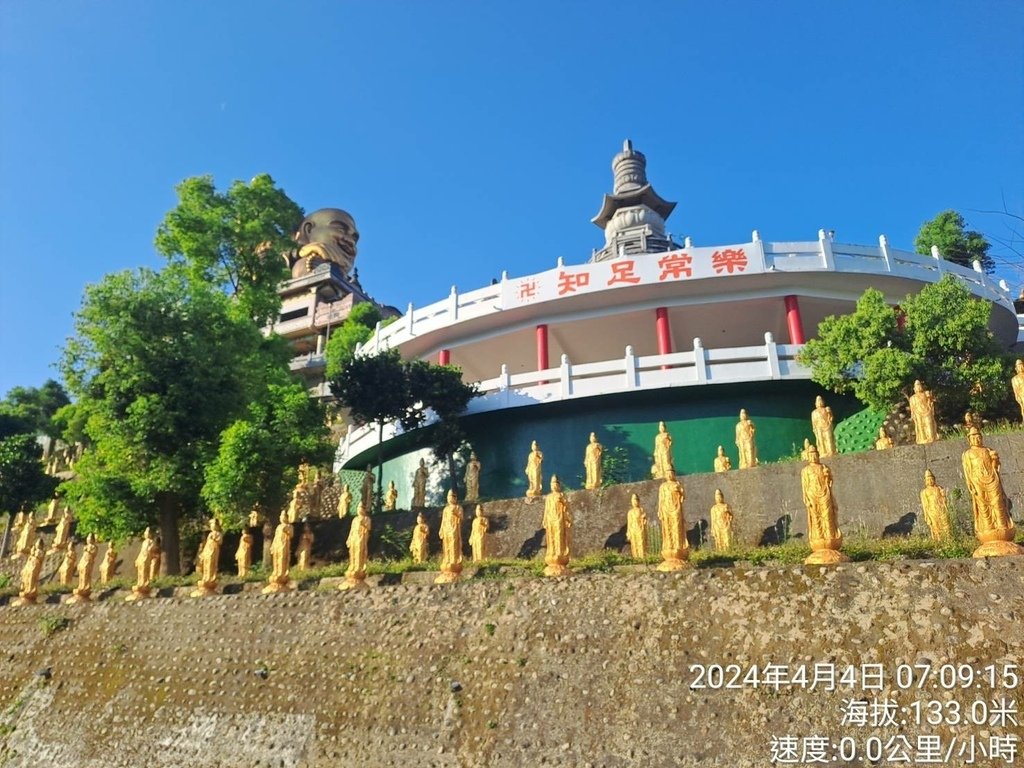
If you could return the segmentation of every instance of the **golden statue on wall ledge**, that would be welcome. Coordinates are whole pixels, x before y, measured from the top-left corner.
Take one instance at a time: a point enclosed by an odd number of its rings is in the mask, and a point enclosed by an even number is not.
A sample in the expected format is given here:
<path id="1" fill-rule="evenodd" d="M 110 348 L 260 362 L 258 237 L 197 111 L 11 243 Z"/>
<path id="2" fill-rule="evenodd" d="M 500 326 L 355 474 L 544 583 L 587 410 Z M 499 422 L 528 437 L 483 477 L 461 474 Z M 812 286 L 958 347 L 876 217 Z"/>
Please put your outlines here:
<path id="1" fill-rule="evenodd" d="M 715 473 L 722 473 L 730 471 L 732 467 L 730 458 L 725 453 L 723 446 L 719 445 L 717 449 L 717 454 L 714 460 L 713 468 Z"/>
<path id="2" fill-rule="evenodd" d="M 100 567 L 100 582 L 102 586 L 106 586 L 116 575 L 118 554 L 115 545 L 113 541 L 108 541 L 106 551 Z"/>
<path id="3" fill-rule="evenodd" d="M 343 483 L 342 485 L 337 508 L 337 514 L 338 518 L 343 518 L 349 515 L 351 509 L 353 496 L 347 483 Z"/>
<path id="4" fill-rule="evenodd" d="M 462 536 L 463 510 L 459 504 L 457 495 L 454 490 L 449 490 L 447 497 L 447 503 L 442 512 L 438 534 L 442 545 L 442 550 L 439 575 L 434 579 L 436 584 L 452 583 L 458 579 L 463 567 Z"/>
<path id="5" fill-rule="evenodd" d="M 315 538 L 310 525 L 308 521 L 304 521 L 297 549 L 297 556 L 296 569 L 300 571 L 306 571 L 310 569 L 312 553 L 312 549 Z"/>
<path id="6" fill-rule="evenodd" d="M 631 506 L 627 513 L 626 539 L 630 545 L 631 556 L 635 559 L 644 559 L 647 555 L 647 515 L 640 505 L 639 495 L 633 493 L 631 497 Z"/>
<path id="7" fill-rule="evenodd" d="M 1014 397 L 1021 410 L 1022 419 L 1024 419 L 1024 360 L 1018 359 L 1015 362 L 1015 374 L 1011 380 L 1011 385 Z"/>
<path id="8" fill-rule="evenodd" d="M 603 480 L 602 462 L 603 452 L 603 447 L 597 439 L 596 433 L 590 432 L 589 442 L 585 450 L 584 462 L 585 474 L 585 479 L 584 488 L 591 490 L 601 488 Z"/>
<path id="9" fill-rule="evenodd" d="M 674 463 L 672 451 L 673 440 L 671 435 L 668 431 L 665 422 L 661 421 L 658 428 L 658 432 L 655 437 L 653 458 L 652 477 L 659 480 L 664 479 L 670 470 L 674 472 Z"/>
<path id="10" fill-rule="evenodd" d="M 808 538 L 812 553 L 804 562 L 808 564 L 833 564 L 846 562 L 850 559 L 840 551 L 842 546 L 842 535 L 838 525 L 837 514 L 837 506 L 833 492 L 833 478 L 830 469 L 820 463 L 816 446 L 810 446 L 808 464 L 801 471 L 802 498 L 808 514 Z"/>
<path id="11" fill-rule="evenodd" d="M 475 516 L 472 523 L 472 527 L 469 542 L 472 554 L 472 561 L 476 563 L 486 560 L 489 556 L 489 520 L 484 514 L 482 505 L 477 504 L 476 509 Z"/>
<path id="12" fill-rule="evenodd" d="M 90 533 L 87 537 L 77 566 L 78 584 L 68 602 L 70 603 L 85 602 L 90 600 L 92 589 L 94 566 L 98 550 L 97 540 L 95 533 Z"/>
<path id="13" fill-rule="evenodd" d="M 738 422 L 735 428 L 735 440 L 739 453 L 739 469 L 750 468 L 758 465 L 757 451 L 755 439 L 755 424 L 749 419 L 745 409 L 741 409 Z"/>
<path id="14" fill-rule="evenodd" d="M 36 538 L 36 522 L 34 513 L 30 512 L 25 514 L 16 545 L 14 557 L 23 557 L 31 554 Z"/>
<path id="15" fill-rule="evenodd" d="M 674 470 L 670 469 L 659 488 L 658 501 L 658 516 L 660 525 L 662 542 L 662 561 L 656 568 L 660 571 L 676 571 L 686 566 L 689 555 L 689 546 L 686 536 L 686 526 L 684 512 L 685 491 L 681 483 L 676 478 Z"/>
<path id="16" fill-rule="evenodd" d="M 800 459 L 803 461 L 807 461 L 809 457 L 809 449 L 812 445 L 809 439 L 805 438 L 802 449 L 801 448 Z"/>
<path id="17" fill-rule="evenodd" d="M 550 492 L 546 497 L 543 519 L 543 526 L 545 530 L 546 551 L 544 576 L 563 576 L 571 573 L 568 564 L 570 557 L 572 520 L 567 499 L 557 475 L 551 475 Z"/>
<path id="18" fill-rule="evenodd" d="M 293 589 L 293 585 L 290 579 L 290 562 L 292 553 L 291 548 L 294 531 L 287 512 L 283 512 L 280 517 L 279 523 L 275 528 L 270 549 L 271 561 L 271 570 L 267 586 L 261 591 L 264 595 Z"/>
<path id="19" fill-rule="evenodd" d="M 72 586 L 77 565 L 77 555 L 74 543 L 73 541 L 68 541 L 63 545 L 64 555 L 58 570 L 58 576 L 59 584 L 63 587 L 68 587 Z"/>
<path id="20" fill-rule="evenodd" d="M 921 381 L 914 381 L 914 394 L 908 398 L 911 416 L 915 427 L 916 444 L 928 444 L 938 440 L 937 429 L 934 411 L 935 404 L 933 395 L 930 391 L 925 389 Z"/>
<path id="21" fill-rule="evenodd" d="M 413 529 L 413 533 L 410 545 L 410 552 L 414 563 L 421 563 L 426 562 L 429 558 L 429 527 L 423 514 L 419 513 L 417 516 L 417 522 Z"/>
<path id="22" fill-rule="evenodd" d="M 725 501 L 721 489 L 715 489 L 715 502 L 710 511 L 711 533 L 716 549 L 720 551 L 727 550 L 732 546 L 732 524 L 734 517 L 730 507 Z"/>
<path id="23" fill-rule="evenodd" d="M 215 517 L 209 521 L 209 530 L 199 555 L 199 577 L 196 590 L 191 593 L 191 597 L 197 597 L 216 594 L 218 566 L 223 537 L 221 525 Z"/>
<path id="24" fill-rule="evenodd" d="M 339 587 L 340 591 L 356 590 L 370 588 L 366 581 L 366 571 L 368 560 L 368 546 L 372 523 L 366 504 L 361 502 L 358 507 L 356 516 L 353 518 L 346 542 L 349 554 L 349 565 L 346 571 L 345 579 Z"/>
<path id="25" fill-rule="evenodd" d="M 386 491 L 384 497 L 383 509 L 386 511 L 394 511 L 397 507 L 398 492 L 394 480 L 390 480 Z"/>
<path id="26" fill-rule="evenodd" d="M 371 466 L 368 465 L 363 477 L 360 493 L 360 503 L 364 505 L 368 511 L 373 508 L 375 493 L 375 489 L 376 477 Z"/>
<path id="27" fill-rule="evenodd" d="M 879 436 L 875 443 L 875 450 L 885 450 L 893 448 L 893 441 L 886 433 L 884 427 L 879 427 Z"/>
<path id="28" fill-rule="evenodd" d="M 920 497 L 924 520 L 929 528 L 932 539 L 936 541 L 948 540 L 951 536 L 951 528 L 945 489 L 937 485 L 933 472 L 929 469 L 924 474 L 925 486 L 920 493 Z"/>
<path id="29" fill-rule="evenodd" d="M 429 479 L 429 471 L 425 463 L 425 459 L 421 458 L 414 474 L 413 493 L 411 508 L 416 509 L 426 507 L 426 492 Z"/>
<path id="30" fill-rule="evenodd" d="M 253 535 L 251 528 L 247 529 L 243 529 L 241 533 L 238 547 L 235 554 L 235 560 L 237 567 L 237 576 L 244 579 L 248 574 L 252 564 Z"/>
<path id="31" fill-rule="evenodd" d="M 814 409 L 811 414 L 812 430 L 815 436 L 815 441 L 820 457 L 828 457 L 837 454 L 834 432 L 834 416 L 831 408 L 825 405 L 823 397 L 819 395 L 816 399 Z"/>
<path id="32" fill-rule="evenodd" d="M 126 601 L 132 601 L 144 599 L 150 597 L 151 591 L 151 581 L 153 550 L 157 546 L 151 530 L 148 526 L 144 531 L 140 546 L 139 552 L 135 560 L 136 582 L 132 587 L 132 594 L 126 597 Z"/>
<path id="33" fill-rule="evenodd" d="M 466 465 L 464 481 L 466 489 L 465 502 L 475 502 L 480 498 L 479 477 L 480 479 L 481 464 L 475 452 L 471 452 L 470 457 Z"/>
<path id="34" fill-rule="evenodd" d="M 994 556 L 1024 555 L 1024 548 L 1014 542 L 1015 526 L 1009 514 L 1008 501 L 1002 485 L 1000 476 L 1001 466 L 998 453 L 984 446 L 982 436 L 978 428 L 971 428 L 968 437 L 970 446 L 962 455 L 963 474 L 971 497 L 975 534 L 981 544 L 972 555 L 977 558 Z"/>
<path id="35" fill-rule="evenodd" d="M 543 494 L 543 472 L 542 468 L 543 458 L 543 454 L 539 449 L 537 441 L 535 439 L 531 444 L 531 450 L 528 456 L 525 472 L 528 483 L 526 494 L 527 498 L 540 498 Z"/>
<path id="36" fill-rule="evenodd" d="M 21 571 L 21 588 L 18 598 L 13 601 L 12 605 L 30 605 L 36 602 L 39 592 L 39 582 L 45 556 L 44 546 L 42 540 L 36 540 L 28 554 L 27 559 Z"/>
<path id="37" fill-rule="evenodd" d="M 66 550 L 67 545 L 70 540 L 71 534 L 71 526 L 74 522 L 74 518 L 71 511 L 68 507 L 64 507 L 57 525 L 54 539 L 51 545 L 50 552 L 56 552 Z"/>

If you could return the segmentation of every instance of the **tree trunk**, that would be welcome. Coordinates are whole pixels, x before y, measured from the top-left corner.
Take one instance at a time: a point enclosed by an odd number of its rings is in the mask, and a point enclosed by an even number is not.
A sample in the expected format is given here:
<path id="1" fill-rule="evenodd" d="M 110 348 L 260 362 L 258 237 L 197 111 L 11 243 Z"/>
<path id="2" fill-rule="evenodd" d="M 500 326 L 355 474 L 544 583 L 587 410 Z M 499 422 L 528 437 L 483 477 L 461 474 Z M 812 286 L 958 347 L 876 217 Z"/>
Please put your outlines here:
<path id="1" fill-rule="evenodd" d="M 159 524 L 161 539 L 162 554 L 161 575 L 180 575 L 180 543 L 178 523 L 179 503 L 178 499 L 174 494 L 163 493 L 158 495 L 156 500 L 159 513 Z"/>

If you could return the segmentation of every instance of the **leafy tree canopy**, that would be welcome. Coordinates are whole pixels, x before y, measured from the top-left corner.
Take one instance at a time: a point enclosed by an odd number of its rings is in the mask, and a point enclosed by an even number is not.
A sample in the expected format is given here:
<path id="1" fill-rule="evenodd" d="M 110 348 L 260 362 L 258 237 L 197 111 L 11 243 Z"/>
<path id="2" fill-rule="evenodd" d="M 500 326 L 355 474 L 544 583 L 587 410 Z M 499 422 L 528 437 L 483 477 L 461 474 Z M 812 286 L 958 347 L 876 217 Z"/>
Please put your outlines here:
<path id="1" fill-rule="evenodd" d="M 45 474 L 42 462 L 42 449 L 34 433 L 21 433 L 0 438 L 0 512 L 14 513 L 20 510 L 22 506 L 32 506 L 52 496 L 57 484 L 55 479 Z"/>
<path id="2" fill-rule="evenodd" d="M 244 312 L 259 325 L 270 323 L 279 311 L 280 301 L 275 288 L 289 275 L 283 254 L 294 247 L 292 236 L 301 223 L 303 212 L 274 182 L 268 174 L 260 174 L 248 184 L 236 180 L 224 194 L 216 191 L 211 175 L 187 178 L 176 187 L 179 204 L 166 215 L 158 230 L 155 241 L 158 251 L 176 263 L 183 264 L 193 279 L 218 285 L 236 297 Z"/>
<path id="3" fill-rule="evenodd" d="M 959 418 L 967 408 L 988 414 L 1002 407 L 1008 399 L 1006 380 L 1012 367 L 989 331 L 990 303 L 975 299 L 958 278 L 947 274 L 940 280 L 905 298 L 897 309 L 886 304 L 883 294 L 872 288 L 864 292 L 852 314 L 828 317 L 819 325 L 817 338 L 808 341 L 799 359 L 811 368 L 813 381 L 837 393 L 851 393 L 868 406 L 879 411 L 889 411 L 911 395 L 914 381 L 919 378 L 935 394 L 940 416 L 949 422 Z"/>
<path id="4" fill-rule="evenodd" d="M 53 421 L 53 417 L 59 409 L 69 404 L 70 400 L 65 390 L 57 381 L 49 379 L 40 387 L 13 387 L 0 403 L 0 435 L 18 432 L 30 432 L 47 435 L 52 438 L 60 437 L 60 429 Z"/>
<path id="5" fill-rule="evenodd" d="M 966 229 L 966 223 L 962 215 L 953 210 L 946 210 L 923 224 L 914 242 L 916 253 L 930 255 L 932 245 L 937 246 L 943 259 L 971 268 L 975 260 L 980 262 L 983 270 L 987 273 L 993 272 L 995 267 L 992 257 L 988 255 L 990 244 L 980 232 Z"/>
<path id="6" fill-rule="evenodd" d="M 364 302 L 354 306 L 344 321 L 332 331 L 325 350 L 326 374 L 328 379 L 338 378 L 345 363 L 353 357 L 357 346 L 366 342 L 372 334 L 377 324 L 383 319 L 379 308 L 371 302 Z"/>

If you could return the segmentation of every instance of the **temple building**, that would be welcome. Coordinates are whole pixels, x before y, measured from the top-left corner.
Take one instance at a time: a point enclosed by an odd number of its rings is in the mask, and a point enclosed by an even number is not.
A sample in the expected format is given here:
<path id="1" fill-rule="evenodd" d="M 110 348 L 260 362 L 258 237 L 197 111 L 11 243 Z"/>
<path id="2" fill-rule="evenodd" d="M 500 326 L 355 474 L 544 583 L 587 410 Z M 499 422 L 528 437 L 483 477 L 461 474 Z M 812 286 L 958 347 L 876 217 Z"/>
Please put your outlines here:
<path id="1" fill-rule="evenodd" d="M 1008 347 L 1018 339 L 1018 320 L 1011 295 L 977 267 L 972 270 L 946 261 L 892 248 L 883 234 L 876 245 L 842 244 L 821 229 L 813 240 L 764 241 L 756 229 L 745 242 L 711 245 L 675 241 L 665 229 L 676 205 L 657 194 L 647 177 L 646 159 L 628 140 L 612 162 L 613 184 L 593 222 L 604 231 L 604 244 L 587 260 L 521 276 L 502 275 L 500 282 L 463 293 L 455 291 L 428 307 L 414 308 L 373 336 L 365 347 L 370 351 L 396 347 L 404 357 L 458 365 L 467 381 L 478 383 L 481 395 L 472 402 L 464 422 L 470 442 L 482 462 L 481 491 L 485 497 L 519 496 L 525 487 L 523 465 L 533 439 L 544 453 L 544 478 L 556 473 L 570 487 L 578 487 L 583 452 L 590 431 L 620 458 L 621 480 L 649 479 L 653 437 L 661 420 L 675 437 L 675 465 L 680 472 L 708 472 L 720 444 L 737 467 L 734 430 L 741 407 L 755 424 L 761 462 L 798 454 L 805 437 L 811 437 L 809 417 L 817 395 L 824 394 L 838 421 L 862 407 L 856 401 L 821 391 L 796 356 L 825 316 L 850 312 L 866 288 L 878 288 L 893 304 L 948 272 L 958 276 L 975 296 L 992 302 L 991 331 Z M 404 435 L 394 426 L 385 432 L 385 480 L 406 486 L 420 458 L 431 458 L 423 438 L 428 426 Z M 375 457 L 377 434 L 375 428 L 354 428 L 341 440 L 336 461 L 338 468 L 364 468 Z M 298 301 L 282 310 L 284 319 L 301 308 Z M 310 318 L 328 316 L 312 304 Z"/>

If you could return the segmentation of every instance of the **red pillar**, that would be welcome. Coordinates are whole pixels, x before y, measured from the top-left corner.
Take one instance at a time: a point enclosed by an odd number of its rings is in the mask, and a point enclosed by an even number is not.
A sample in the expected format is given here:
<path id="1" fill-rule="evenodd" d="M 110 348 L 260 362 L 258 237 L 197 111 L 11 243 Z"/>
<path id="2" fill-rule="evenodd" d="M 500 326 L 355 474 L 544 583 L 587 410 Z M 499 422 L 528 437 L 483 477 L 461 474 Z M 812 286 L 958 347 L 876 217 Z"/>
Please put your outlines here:
<path id="1" fill-rule="evenodd" d="M 548 337 L 548 328 L 547 324 L 540 324 L 536 326 L 537 370 L 546 370 L 549 366 Z"/>
<path id="2" fill-rule="evenodd" d="M 802 320 L 799 307 L 798 298 L 796 295 L 786 295 L 784 298 L 788 330 L 791 344 L 804 344 L 805 340 Z"/>
<path id="3" fill-rule="evenodd" d="M 671 332 L 668 319 L 667 307 L 658 307 L 656 310 L 656 326 L 658 350 L 658 354 L 670 354 L 672 350 Z"/>
<path id="4" fill-rule="evenodd" d="M 441 349 L 439 353 L 438 362 L 439 365 L 450 365 L 450 350 L 446 349 Z"/>

